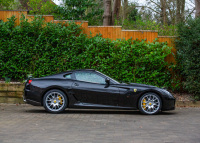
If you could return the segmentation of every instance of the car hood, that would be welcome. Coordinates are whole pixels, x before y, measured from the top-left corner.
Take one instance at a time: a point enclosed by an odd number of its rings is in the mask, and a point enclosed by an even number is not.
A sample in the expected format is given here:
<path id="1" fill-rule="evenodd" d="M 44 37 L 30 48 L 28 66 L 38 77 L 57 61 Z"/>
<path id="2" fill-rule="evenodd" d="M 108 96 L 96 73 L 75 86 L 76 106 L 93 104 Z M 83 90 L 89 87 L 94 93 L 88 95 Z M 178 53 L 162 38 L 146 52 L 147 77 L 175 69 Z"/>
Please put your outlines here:
<path id="1" fill-rule="evenodd" d="M 158 88 L 155 86 L 143 84 L 134 83 L 130 83 L 126 84 L 127 83 L 123 83 L 116 85 L 119 87 L 129 87 L 127 88 L 134 87 L 132 88 L 137 87 L 150 88 Z"/>
<path id="2" fill-rule="evenodd" d="M 134 83 L 130 83 L 129 85 L 134 86 L 147 87 L 152 88 L 156 88 L 156 86 L 149 85 L 143 84 Z"/>

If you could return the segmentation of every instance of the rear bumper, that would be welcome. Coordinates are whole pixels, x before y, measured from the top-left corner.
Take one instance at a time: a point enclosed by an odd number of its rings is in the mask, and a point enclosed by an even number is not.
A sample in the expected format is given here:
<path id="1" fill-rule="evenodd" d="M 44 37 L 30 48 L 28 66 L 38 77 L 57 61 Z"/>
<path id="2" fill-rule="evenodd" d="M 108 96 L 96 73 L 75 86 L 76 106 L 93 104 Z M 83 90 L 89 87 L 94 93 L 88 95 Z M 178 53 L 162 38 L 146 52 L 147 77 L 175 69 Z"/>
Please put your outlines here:
<path id="1" fill-rule="evenodd" d="M 40 102 L 34 100 L 34 95 L 30 90 L 24 89 L 23 99 L 25 103 L 30 104 L 36 106 L 41 106 L 41 102 Z"/>

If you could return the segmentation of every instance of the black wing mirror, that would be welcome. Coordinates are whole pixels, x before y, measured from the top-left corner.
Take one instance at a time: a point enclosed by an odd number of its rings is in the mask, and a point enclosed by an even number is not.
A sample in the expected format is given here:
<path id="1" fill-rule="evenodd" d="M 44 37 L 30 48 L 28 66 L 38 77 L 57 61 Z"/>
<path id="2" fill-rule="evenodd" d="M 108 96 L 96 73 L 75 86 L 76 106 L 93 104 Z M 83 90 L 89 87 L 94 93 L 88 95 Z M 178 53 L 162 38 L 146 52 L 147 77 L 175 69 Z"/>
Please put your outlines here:
<path id="1" fill-rule="evenodd" d="M 110 79 L 108 78 L 106 78 L 105 81 L 109 86 L 110 83 Z"/>

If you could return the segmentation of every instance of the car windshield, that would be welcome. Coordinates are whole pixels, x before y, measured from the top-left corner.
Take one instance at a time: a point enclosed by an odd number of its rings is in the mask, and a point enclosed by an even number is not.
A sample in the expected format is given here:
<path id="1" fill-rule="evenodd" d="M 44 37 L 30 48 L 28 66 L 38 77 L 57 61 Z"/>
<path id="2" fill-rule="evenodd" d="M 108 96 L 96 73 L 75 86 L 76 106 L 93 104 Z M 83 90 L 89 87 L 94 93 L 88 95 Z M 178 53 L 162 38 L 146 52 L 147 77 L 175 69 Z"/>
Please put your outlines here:
<path id="1" fill-rule="evenodd" d="M 95 71 L 107 77 L 111 80 L 116 84 L 120 84 L 121 83 L 112 78 L 98 71 Z"/>

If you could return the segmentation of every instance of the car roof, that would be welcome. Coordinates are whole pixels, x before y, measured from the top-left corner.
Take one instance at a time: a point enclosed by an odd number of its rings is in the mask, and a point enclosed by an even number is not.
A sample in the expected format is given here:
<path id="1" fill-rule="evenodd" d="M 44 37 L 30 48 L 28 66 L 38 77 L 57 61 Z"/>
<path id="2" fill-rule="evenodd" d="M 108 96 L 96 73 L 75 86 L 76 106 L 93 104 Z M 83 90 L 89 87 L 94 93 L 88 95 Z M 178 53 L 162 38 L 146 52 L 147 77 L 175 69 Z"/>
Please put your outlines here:
<path id="1" fill-rule="evenodd" d="M 76 70 L 69 70 L 55 74 L 52 75 L 56 75 L 65 74 L 71 73 L 77 71 L 97 71 L 93 69 L 78 69 Z"/>

